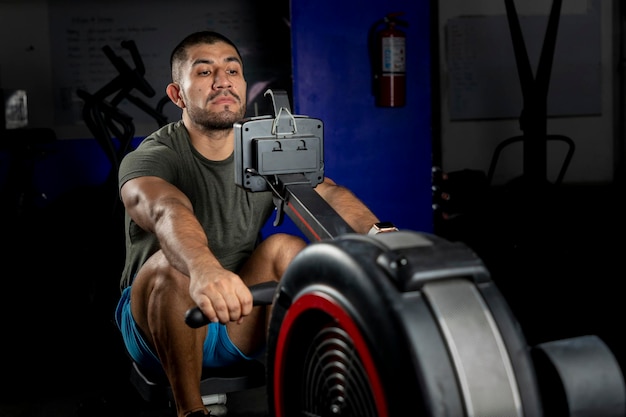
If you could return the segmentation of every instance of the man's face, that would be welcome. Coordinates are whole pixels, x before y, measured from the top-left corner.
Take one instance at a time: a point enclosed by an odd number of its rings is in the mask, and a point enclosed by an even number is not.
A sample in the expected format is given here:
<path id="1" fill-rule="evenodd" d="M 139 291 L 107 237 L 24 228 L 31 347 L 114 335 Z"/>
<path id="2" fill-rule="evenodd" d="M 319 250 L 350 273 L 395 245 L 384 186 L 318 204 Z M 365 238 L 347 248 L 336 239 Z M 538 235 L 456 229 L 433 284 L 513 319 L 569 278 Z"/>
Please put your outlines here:
<path id="1" fill-rule="evenodd" d="M 227 43 L 219 42 L 210 45 L 206 44 L 197 45 L 188 49 L 188 59 L 181 68 L 180 92 L 190 119 L 195 123 L 210 129 L 231 129 L 234 123 L 244 117 L 246 110 L 246 92 L 247 84 L 243 75 L 242 63 L 235 49 Z"/>

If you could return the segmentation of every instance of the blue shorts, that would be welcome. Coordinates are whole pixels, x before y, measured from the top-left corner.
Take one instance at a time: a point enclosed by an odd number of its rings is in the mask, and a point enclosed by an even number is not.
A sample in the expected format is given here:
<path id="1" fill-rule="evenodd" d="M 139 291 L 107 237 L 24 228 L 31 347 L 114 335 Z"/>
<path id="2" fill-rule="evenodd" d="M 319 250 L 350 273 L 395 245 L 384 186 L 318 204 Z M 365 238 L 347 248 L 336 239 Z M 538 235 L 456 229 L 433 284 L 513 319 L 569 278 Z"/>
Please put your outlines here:
<path id="1" fill-rule="evenodd" d="M 126 287 L 123 291 L 116 309 L 115 318 L 117 325 L 121 332 L 127 350 L 131 358 L 144 369 L 157 372 L 162 372 L 162 366 L 156 354 L 143 337 L 132 315 L 130 305 L 130 287 Z M 244 354 L 231 342 L 225 325 L 218 323 L 209 323 L 203 350 L 203 366 L 208 368 L 226 366 L 242 360 L 249 360 L 254 359 Z"/>

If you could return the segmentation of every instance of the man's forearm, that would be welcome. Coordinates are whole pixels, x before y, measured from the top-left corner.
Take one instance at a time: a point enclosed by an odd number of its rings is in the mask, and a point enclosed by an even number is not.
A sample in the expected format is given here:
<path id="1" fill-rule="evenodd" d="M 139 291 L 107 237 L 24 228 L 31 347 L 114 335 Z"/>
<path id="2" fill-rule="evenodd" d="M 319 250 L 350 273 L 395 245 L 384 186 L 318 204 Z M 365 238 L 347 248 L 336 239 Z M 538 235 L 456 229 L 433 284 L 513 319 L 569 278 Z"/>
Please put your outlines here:
<path id="1" fill-rule="evenodd" d="M 175 208 L 170 208 L 164 215 L 160 217 L 155 226 L 155 232 L 161 245 L 161 248 L 171 264 L 177 269 L 189 277 L 192 269 L 199 267 L 197 263 L 209 264 L 215 266 L 219 266 L 219 262 L 212 253 L 209 248 L 207 238 L 205 233 L 192 211 L 182 206 Z"/>
<path id="2" fill-rule="evenodd" d="M 352 228 L 355 232 L 365 234 L 370 230 L 373 224 L 379 221 L 376 215 L 353 193 L 348 189 L 334 183 L 324 183 L 323 187 L 319 190 L 320 194 L 324 199 Z"/>

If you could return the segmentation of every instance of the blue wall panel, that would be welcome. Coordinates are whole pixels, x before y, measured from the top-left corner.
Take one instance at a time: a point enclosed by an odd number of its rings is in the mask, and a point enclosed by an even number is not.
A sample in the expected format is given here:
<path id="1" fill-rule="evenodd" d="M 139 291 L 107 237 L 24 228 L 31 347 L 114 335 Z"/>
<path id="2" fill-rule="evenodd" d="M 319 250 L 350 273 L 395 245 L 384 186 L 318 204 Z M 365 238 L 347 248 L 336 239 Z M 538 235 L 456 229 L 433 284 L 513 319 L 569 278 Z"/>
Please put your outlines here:
<path id="1" fill-rule="evenodd" d="M 321 0 L 313 2 L 293 0 L 291 8 L 292 49 L 294 78 L 293 113 L 318 118 L 324 122 L 325 175 L 352 189 L 383 220 L 394 221 L 400 228 L 433 232 L 433 218 L 431 204 L 431 169 L 432 165 L 429 1 L 397 1 L 351 0 L 343 1 Z M 407 98 L 405 107 L 393 108 L 380 108 L 375 106 L 371 88 L 370 64 L 368 55 L 367 36 L 370 27 L 389 13 L 403 12 L 401 19 L 408 22 L 408 26 L 402 29 L 407 35 Z"/>

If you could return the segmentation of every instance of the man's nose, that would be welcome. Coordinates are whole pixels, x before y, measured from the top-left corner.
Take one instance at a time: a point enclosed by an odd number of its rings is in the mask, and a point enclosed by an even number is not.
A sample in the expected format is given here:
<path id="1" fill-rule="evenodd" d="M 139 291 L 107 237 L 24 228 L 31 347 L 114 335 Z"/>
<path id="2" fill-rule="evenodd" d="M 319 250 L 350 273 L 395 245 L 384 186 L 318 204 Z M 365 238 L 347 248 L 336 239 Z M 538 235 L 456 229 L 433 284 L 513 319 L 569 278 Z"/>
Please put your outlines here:
<path id="1" fill-rule="evenodd" d="M 231 83 L 230 78 L 227 72 L 222 70 L 217 70 L 216 72 L 215 70 L 214 83 L 214 88 L 227 88 L 231 86 Z"/>

